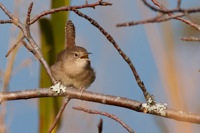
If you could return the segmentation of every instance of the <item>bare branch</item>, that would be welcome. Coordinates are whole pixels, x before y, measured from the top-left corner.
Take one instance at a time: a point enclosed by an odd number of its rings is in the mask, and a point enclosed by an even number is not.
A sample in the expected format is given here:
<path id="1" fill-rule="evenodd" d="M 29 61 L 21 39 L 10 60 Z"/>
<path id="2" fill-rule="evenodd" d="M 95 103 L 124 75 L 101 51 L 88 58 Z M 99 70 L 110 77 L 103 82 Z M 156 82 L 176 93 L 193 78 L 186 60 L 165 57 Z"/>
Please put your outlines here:
<path id="1" fill-rule="evenodd" d="M 12 23 L 12 20 L 0 20 L 0 24 Z"/>
<path id="2" fill-rule="evenodd" d="M 195 13 L 200 12 L 200 8 L 193 8 L 189 9 L 177 8 L 169 10 L 167 8 L 163 9 L 162 8 L 160 9 L 153 6 L 146 1 L 148 0 L 142 0 L 142 1 L 146 6 L 155 11 L 158 12 L 166 14 L 171 13 L 178 13 L 178 12 L 182 13 L 186 12 L 191 13 Z M 156 0 L 152 0 L 152 2 L 155 3 L 153 4 L 158 3 Z"/>
<path id="3" fill-rule="evenodd" d="M 116 116 L 114 114 L 110 114 L 106 112 L 96 111 L 98 110 L 92 110 L 80 107 L 73 107 L 73 109 L 86 112 L 92 114 L 97 114 L 105 116 L 112 119 L 116 121 L 120 124 L 130 133 L 134 133 L 134 131 L 126 124 L 120 119 Z"/>
<path id="4" fill-rule="evenodd" d="M 101 27 L 95 20 L 88 16 L 75 9 L 73 11 L 78 15 L 86 19 L 87 20 L 93 25 L 98 28 L 103 35 L 112 43 L 114 47 L 119 53 L 129 66 L 132 71 L 133 74 L 139 87 L 140 87 L 147 102 L 148 103 L 153 105 L 154 103 L 155 105 L 155 101 L 152 95 L 149 94 L 144 84 L 140 78 L 140 76 L 138 74 L 136 69 L 130 59 L 122 50 L 110 34 Z"/>
<path id="5" fill-rule="evenodd" d="M 200 38 L 192 37 L 182 37 L 181 40 L 186 41 L 196 42 L 200 42 Z"/>
<path id="6" fill-rule="evenodd" d="M 70 100 L 70 98 L 66 97 L 57 115 L 53 123 L 49 129 L 48 133 L 51 133 L 55 127 L 63 112 Z"/>
<path id="7" fill-rule="evenodd" d="M 174 14 L 172 13 L 179 12 L 177 11 L 184 13 L 188 13 L 186 14 L 190 13 L 194 13 L 190 11 L 194 10 L 192 11 L 198 11 L 199 13 L 200 9 L 200 8 L 194 9 L 194 8 L 190 10 L 189 9 L 187 10 L 182 10 L 181 8 L 172 10 L 167 10 L 167 8 L 166 8 L 155 0 L 152 0 L 153 3 L 161 9 L 158 9 L 150 5 L 146 0 L 142 0 L 145 5 L 151 9 L 155 11 L 157 11 L 161 12 L 165 14 L 169 14 L 167 15 L 171 16 Z M 200 31 L 200 25 L 196 24 L 191 21 L 184 18 L 178 17 L 176 18 L 174 18 L 181 21 L 189 25 L 195 29 L 199 31 Z M 180 10 L 181 10 L 183 11 L 179 11 Z"/>
<path id="8" fill-rule="evenodd" d="M 181 21 L 189 25 L 199 31 L 200 31 L 200 25 L 197 24 L 193 22 L 192 21 L 185 18 L 180 18 L 186 15 L 191 13 L 200 12 L 200 8 L 193 9 L 195 8 L 189 9 L 182 9 L 177 7 L 176 9 L 170 10 L 169 10 L 155 0 L 152 0 L 153 3 L 161 9 L 156 8 L 148 3 L 146 0 L 142 0 L 145 5 L 151 9 L 155 11 L 160 12 L 163 14 L 161 15 L 159 15 L 150 19 L 138 21 L 134 22 L 135 21 L 122 23 L 121 24 L 117 24 L 117 27 L 123 27 L 136 25 L 140 24 L 153 23 L 157 23 L 167 21 L 172 19 L 176 19 Z M 158 17 L 163 15 L 168 14 L 170 16 L 168 17 Z M 179 14 L 174 14 L 172 13 L 177 13 L 175 12 L 182 12 Z M 181 0 L 178 0 L 179 5 L 181 2 Z"/>
<path id="9" fill-rule="evenodd" d="M 20 45 L 22 41 L 24 38 L 24 36 L 23 36 L 10 48 L 5 56 L 6 57 L 8 57 L 11 52 L 19 45 Z"/>
<path id="10" fill-rule="evenodd" d="M 63 97 L 67 96 L 71 99 L 79 99 L 103 104 L 121 107 L 125 108 L 139 112 L 142 112 L 146 114 L 151 114 L 162 117 L 173 119 L 179 121 L 183 121 L 193 123 L 200 124 L 200 114 L 196 114 L 189 112 L 180 111 L 168 108 L 164 110 L 162 116 L 160 113 L 153 111 L 148 111 L 148 109 L 143 106 L 142 107 L 143 103 L 137 101 L 122 97 L 116 96 L 106 95 L 87 91 L 83 91 L 83 92 L 76 89 L 71 88 L 67 88 L 65 93 L 57 93 L 52 91 L 48 88 L 41 88 L 37 89 L 21 91 L 9 92 L 4 92 L 0 93 L 0 103 L 1 103 L 5 101 L 15 100 L 30 99 L 34 98 L 51 97 L 57 97 L 61 96 Z"/>
<path id="11" fill-rule="evenodd" d="M 0 7 L 11 20 L 15 19 L 14 18 L 14 17 L 5 7 L 2 3 L 0 3 Z"/>
<path id="12" fill-rule="evenodd" d="M 65 6 L 57 8 L 44 11 L 34 17 L 30 22 L 30 24 L 32 24 L 36 22 L 36 21 L 42 17 L 47 15 L 50 14 L 51 14 L 62 11 L 70 11 L 76 9 L 87 8 L 91 8 L 89 7 L 94 8 L 97 6 L 111 6 L 112 4 L 108 2 L 105 2 L 101 0 L 102 1 L 95 2 L 97 3 L 90 4 L 86 4 L 78 6 Z"/>
<path id="13" fill-rule="evenodd" d="M 26 25 L 29 25 L 30 21 L 30 17 L 33 5 L 33 2 L 31 2 L 28 9 L 26 20 Z"/>
<path id="14" fill-rule="evenodd" d="M 49 67 L 49 66 L 43 57 L 42 53 L 41 52 L 39 47 L 32 37 L 30 32 L 29 25 L 23 25 L 18 18 L 8 11 L 5 6 L 1 3 L 0 2 L 0 7 L 5 13 L 12 21 L 13 24 L 20 28 L 23 33 L 24 36 L 31 45 L 33 49 L 36 54 L 34 54 L 38 56 L 37 57 L 39 60 L 43 65 L 49 76 L 54 84 L 56 83 L 56 81 L 51 74 Z M 30 4 L 30 6 L 28 10 L 28 14 L 31 10 L 32 6 L 31 5 L 33 4 Z"/>
<path id="15" fill-rule="evenodd" d="M 158 23 L 166 21 L 173 19 L 177 19 L 175 18 L 185 16 L 185 14 L 181 13 L 180 14 L 172 15 L 168 17 L 164 17 L 164 15 L 162 14 L 149 19 L 139 21 L 135 21 L 127 22 L 115 25 L 118 27 L 122 27 L 133 26 L 141 24 L 154 23 Z"/>
<path id="16" fill-rule="evenodd" d="M 103 127 L 103 119 L 101 118 L 98 125 L 98 133 L 102 133 Z"/>

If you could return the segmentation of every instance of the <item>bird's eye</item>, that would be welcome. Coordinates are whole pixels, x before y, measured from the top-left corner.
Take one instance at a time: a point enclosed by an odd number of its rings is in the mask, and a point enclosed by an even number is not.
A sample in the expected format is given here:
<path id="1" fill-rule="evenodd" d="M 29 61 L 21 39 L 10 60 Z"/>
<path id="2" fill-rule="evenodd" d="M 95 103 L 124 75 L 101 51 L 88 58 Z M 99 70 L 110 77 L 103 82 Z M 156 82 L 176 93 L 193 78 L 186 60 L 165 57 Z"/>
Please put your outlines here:
<path id="1" fill-rule="evenodd" d="M 75 55 L 73 56 L 78 57 L 78 54 L 76 53 L 73 54 Z"/>

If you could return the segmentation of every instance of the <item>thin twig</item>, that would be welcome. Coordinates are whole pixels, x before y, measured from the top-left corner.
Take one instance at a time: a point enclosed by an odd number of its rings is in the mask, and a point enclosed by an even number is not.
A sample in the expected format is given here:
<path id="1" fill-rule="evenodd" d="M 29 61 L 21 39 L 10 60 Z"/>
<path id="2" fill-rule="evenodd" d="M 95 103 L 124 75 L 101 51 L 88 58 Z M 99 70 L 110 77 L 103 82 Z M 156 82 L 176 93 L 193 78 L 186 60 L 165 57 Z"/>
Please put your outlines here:
<path id="1" fill-rule="evenodd" d="M 73 109 L 86 112 L 92 114 L 96 114 L 105 116 L 114 120 L 120 124 L 130 133 L 135 133 L 131 128 L 120 119 L 116 116 L 113 114 L 108 114 L 110 113 L 100 111 L 88 109 L 81 107 L 73 107 Z"/>
<path id="2" fill-rule="evenodd" d="M 105 2 L 101 0 L 102 1 L 99 1 L 95 3 L 91 4 L 87 4 L 76 6 L 65 6 L 57 8 L 44 11 L 37 15 L 30 21 L 30 25 L 34 23 L 39 19 L 44 16 L 45 16 L 49 14 L 51 14 L 62 11 L 67 11 L 75 9 L 88 8 L 95 8 L 97 6 L 111 6 L 112 4 L 108 2 Z"/>
<path id="3" fill-rule="evenodd" d="M 148 0 L 142 0 L 142 1 L 146 6 L 155 11 L 158 12 L 166 14 L 171 13 L 178 13 L 178 12 L 182 13 L 186 12 L 191 13 L 195 13 L 200 12 L 200 8 L 193 8 L 189 9 L 177 8 L 169 10 L 167 9 L 160 9 L 153 6 L 146 1 Z M 156 2 L 154 1 L 158 2 L 155 0 L 151 0 L 154 4 Z"/>
<path id="4" fill-rule="evenodd" d="M 110 34 L 103 29 L 95 20 L 88 16 L 75 9 L 73 11 L 78 15 L 84 18 L 90 22 L 91 24 L 98 28 L 103 35 L 112 43 L 114 47 L 119 53 L 129 66 L 132 71 L 133 74 L 139 87 L 140 87 L 146 100 L 148 104 L 150 104 L 154 105 L 155 103 L 155 101 L 152 95 L 149 94 L 144 84 L 140 78 L 140 76 L 138 74 L 136 69 L 130 59 L 122 50 Z"/>
<path id="5" fill-rule="evenodd" d="M 11 20 L 13 20 L 14 16 L 8 11 L 2 3 L 0 3 L 0 7 Z"/>
<path id="6" fill-rule="evenodd" d="M 33 2 L 31 2 L 28 9 L 26 20 L 26 25 L 29 25 L 30 21 L 30 17 L 33 5 Z"/>
<path id="7" fill-rule="evenodd" d="M 5 56 L 6 57 L 8 57 L 13 50 L 18 46 L 19 46 L 24 38 L 24 36 L 23 36 L 10 48 Z"/>
<path id="8" fill-rule="evenodd" d="M 0 24 L 12 23 L 12 20 L 0 20 Z"/>
<path id="9" fill-rule="evenodd" d="M 200 25 L 196 24 L 190 20 L 189 20 L 185 18 L 180 18 L 190 13 L 194 13 L 196 11 L 199 12 L 200 10 L 200 8 L 194 9 L 190 9 L 186 10 L 180 9 L 181 8 L 171 10 L 167 10 L 167 8 L 166 8 L 155 0 L 152 0 L 153 3 L 161 9 L 156 8 L 148 3 L 146 0 L 142 0 L 145 5 L 151 9 L 155 11 L 160 12 L 163 14 L 167 14 L 170 16 L 162 19 L 156 20 L 157 18 L 157 16 L 153 18 L 145 20 L 137 21 L 138 22 L 131 21 L 133 22 L 127 22 L 119 24 L 117 24 L 117 27 L 127 26 L 131 26 L 133 25 L 149 23 L 160 22 L 166 21 L 172 19 L 176 19 L 181 21 L 189 25 L 199 31 L 200 31 Z M 183 12 L 180 14 L 172 14 L 176 12 Z M 192 12 L 193 10 L 194 12 Z"/>
<path id="10" fill-rule="evenodd" d="M 180 8 L 178 9 L 171 10 L 167 10 L 167 8 L 166 8 L 155 0 L 151 0 L 154 4 L 160 8 L 160 9 L 154 7 L 149 4 L 146 0 L 142 0 L 145 5 L 151 9 L 155 11 L 161 12 L 165 14 L 168 14 L 170 16 L 174 14 L 172 13 L 179 12 L 186 13 L 187 11 L 188 15 L 190 13 L 199 12 L 200 10 L 200 8 L 194 9 L 194 8 L 192 9 L 184 10 Z M 191 21 L 184 18 L 178 17 L 176 18 L 174 18 L 181 21 L 189 25 L 195 29 L 199 31 L 200 31 L 200 25 L 196 24 Z M 192 12 L 193 10 L 194 12 Z"/>
<path id="11" fill-rule="evenodd" d="M 186 41 L 196 42 L 200 42 L 200 38 L 192 37 L 181 37 L 181 40 Z"/>
<path id="12" fill-rule="evenodd" d="M 7 8 L 1 3 L 0 2 L 0 7 L 11 20 L 12 20 L 13 24 L 20 28 L 23 33 L 23 34 L 26 39 L 31 45 L 37 56 L 37 57 L 39 60 L 43 65 L 49 76 L 54 84 L 56 83 L 56 81 L 51 74 L 49 67 L 49 66 L 43 57 L 43 56 L 38 45 L 37 44 L 34 40 L 32 36 L 31 35 L 29 27 L 29 25 L 23 25 L 18 18 L 18 17 L 15 16 L 7 10 Z M 30 9 L 31 8 L 27 9 L 30 10 Z M 31 5 L 30 7 L 32 8 Z"/>
<path id="13" fill-rule="evenodd" d="M 50 127 L 48 133 L 51 133 L 55 127 L 63 112 L 70 100 L 70 98 L 66 97 L 57 115 L 53 123 Z"/>
<path id="14" fill-rule="evenodd" d="M 98 129 L 98 133 L 102 133 L 103 127 L 103 119 L 101 118 L 98 125 L 97 124 Z"/>
<path id="15" fill-rule="evenodd" d="M 134 21 L 121 23 L 116 25 L 118 27 L 122 27 L 133 26 L 141 24 L 153 23 L 157 23 L 164 22 L 169 20 L 174 19 L 178 17 L 182 17 L 186 15 L 184 13 L 180 13 L 180 14 L 173 15 L 168 17 L 162 17 L 165 15 L 162 14 L 149 19 L 138 21 Z"/>

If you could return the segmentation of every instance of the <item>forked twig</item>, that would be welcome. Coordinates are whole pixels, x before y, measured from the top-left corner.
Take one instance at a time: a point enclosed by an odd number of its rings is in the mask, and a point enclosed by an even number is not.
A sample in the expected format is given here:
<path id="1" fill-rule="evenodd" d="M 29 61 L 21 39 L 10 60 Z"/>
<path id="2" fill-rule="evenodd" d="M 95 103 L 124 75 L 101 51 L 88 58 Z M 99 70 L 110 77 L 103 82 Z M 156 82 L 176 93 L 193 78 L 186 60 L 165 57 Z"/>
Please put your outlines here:
<path id="1" fill-rule="evenodd" d="M 148 3 L 146 0 L 142 0 L 145 5 L 151 9 L 155 11 L 161 12 L 165 14 L 168 14 L 170 16 L 174 14 L 172 13 L 180 12 L 189 14 L 190 13 L 200 12 L 200 8 L 195 8 L 186 10 L 179 8 L 174 9 L 170 10 L 169 10 L 165 7 L 155 0 L 151 0 L 154 4 L 160 8 L 161 9 L 156 8 Z M 181 21 L 189 25 L 195 29 L 199 31 L 200 31 L 200 25 L 193 23 L 192 21 L 185 18 L 177 17 L 178 18 L 174 18 Z"/>
<path id="2" fill-rule="evenodd" d="M 38 45 L 37 44 L 34 40 L 32 36 L 31 35 L 29 25 L 25 24 L 24 24 L 20 21 L 18 17 L 14 16 L 11 12 L 9 12 L 5 6 L 1 3 L 0 2 L 0 7 L 4 12 L 12 21 L 13 24 L 20 28 L 23 33 L 24 37 L 30 44 L 35 53 L 36 53 L 37 57 L 41 63 L 42 63 L 45 68 L 45 69 L 47 72 L 53 83 L 57 83 L 56 82 L 52 75 L 51 74 L 49 67 L 49 66 L 43 57 L 43 56 Z M 33 5 L 33 3 L 31 3 L 28 10 L 28 16 L 31 14 L 31 10 Z M 27 16 L 27 21 L 29 21 L 29 16 L 28 18 Z"/>
<path id="3" fill-rule="evenodd" d="M 184 12 L 191 13 L 195 13 L 200 12 L 200 8 L 193 8 L 189 9 L 177 8 L 169 10 L 167 8 L 163 8 L 165 6 L 163 6 L 155 0 L 151 0 L 152 2 L 158 6 L 159 4 L 159 8 L 157 8 L 148 3 L 147 0 L 142 0 L 142 1 L 146 6 L 155 11 L 158 12 L 166 14 L 171 13 L 179 13 L 177 12 L 182 13 L 186 13 Z M 160 8 L 161 6 L 162 8 Z"/>

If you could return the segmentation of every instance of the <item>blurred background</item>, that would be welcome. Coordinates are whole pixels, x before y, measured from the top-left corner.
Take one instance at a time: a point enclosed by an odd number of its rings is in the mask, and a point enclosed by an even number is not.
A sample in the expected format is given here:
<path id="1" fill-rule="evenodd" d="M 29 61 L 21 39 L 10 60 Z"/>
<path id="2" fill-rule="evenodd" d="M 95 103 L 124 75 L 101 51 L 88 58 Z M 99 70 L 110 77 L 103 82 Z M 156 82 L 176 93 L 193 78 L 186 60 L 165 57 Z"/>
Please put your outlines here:
<path id="1" fill-rule="evenodd" d="M 137 0 L 122 0 L 124 1 L 106 0 L 114 4 L 112 6 L 81 9 L 80 11 L 95 19 L 115 40 L 123 51 L 128 55 L 135 66 L 148 91 L 155 96 L 156 101 L 162 103 L 167 103 L 170 108 L 198 113 L 200 109 L 199 98 L 200 75 L 199 71 L 200 67 L 200 47 L 199 43 L 191 42 L 185 42 L 180 40 L 181 37 L 188 37 L 192 36 L 199 37 L 198 32 L 189 26 L 177 20 L 172 20 L 167 22 L 118 28 L 115 25 L 122 22 L 134 21 L 151 18 L 157 14 L 157 13 L 144 6 L 142 2 Z M 135 79 L 129 67 L 109 41 L 103 36 L 101 32 L 86 20 L 78 16 L 70 11 L 69 17 L 73 22 L 76 27 L 76 44 L 85 47 L 88 51 L 93 53 L 90 57 L 92 65 L 96 72 L 97 79 L 88 90 L 94 92 L 124 97 L 143 102 L 145 102 L 143 95 L 135 80 Z M 145 114 L 122 108 L 77 100 L 72 100 L 65 110 L 63 117 L 63 121 L 58 131 L 60 133 L 67 132 L 84 133 L 97 132 L 97 125 L 100 118 L 103 118 L 103 133 L 115 132 L 118 133 L 126 133 L 127 131 L 120 125 L 116 122 L 105 117 L 85 113 L 73 110 L 72 106 L 79 106 L 97 110 L 104 111 L 114 114 L 131 127 L 135 132 L 147 133 L 151 132 L 156 133 L 167 133 L 171 132 L 182 133 L 198 133 L 200 129 L 199 125 L 187 123 Z M 40 72 L 39 61 L 22 45 L 16 52 L 16 56 L 10 55 L 8 59 L 5 56 L 8 50 L 19 38 L 19 28 L 10 24 L 0 24 L 0 40 L 1 44 L 0 53 L 0 85 L 3 86 L 5 72 L 9 67 L 9 60 L 14 60 L 12 68 L 12 75 L 8 87 L 8 91 L 15 91 L 39 88 Z M 28 99 L 30 100 L 10 101 L 6 103 L 6 107 L 0 106 L 2 121 L 5 120 L 5 124 L 7 132 L 14 133 L 20 133 L 24 132 L 35 133 L 39 132 L 39 114 L 38 99 Z M 27 9 L 31 1 L 29 0 L 12 0 L 6 1 L 0 0 L 8 10 L 18 16 L 22 22 L 25 22 Z M 43 1 L 35 0 L 31 18 L 43 11 L 50 9 L 51 1 Z M 38 22 L 31 26 L 31 33 L 37 44 L 40 44 L 41 34 Z M 181 7 L 188 8 L 199 6 L 199 0 L 189 0 L 191 1 L 182 0 Z M 173 0 L 160 1 L 169 8 L 175 8 L 177 2 Z M 190 15 L 190 19 L 199 24 L 199 13 Z M 86 2 L 83 0 L 73 0 L 70 5 L 81 5 Z M 7 16 L 0 9 L 0 20 L 8 20 Z M 98 0 L 88 0 L 90 4 Z M 45 82 L 44 78 L 41 82 Z M 47 18 L 51 17 L 48 14 Z M 56 25 L 51 26 L 56 27 Z"/>

